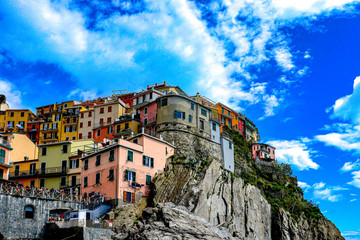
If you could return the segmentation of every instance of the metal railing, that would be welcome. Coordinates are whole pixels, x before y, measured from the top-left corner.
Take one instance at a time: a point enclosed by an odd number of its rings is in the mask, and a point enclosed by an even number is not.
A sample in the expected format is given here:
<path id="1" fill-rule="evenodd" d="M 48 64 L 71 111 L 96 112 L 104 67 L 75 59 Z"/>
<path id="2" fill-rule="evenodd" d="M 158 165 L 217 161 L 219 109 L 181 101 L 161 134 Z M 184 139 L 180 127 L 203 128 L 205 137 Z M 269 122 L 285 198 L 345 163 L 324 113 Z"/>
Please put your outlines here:
<path id="1" fill-rule="evenodd" d="M 38 174 L 39 172 L 38 168 L 33 170 L 29 170 L 17 171 L 17 170 L 9 172 L 10 176 L 9 177 L 11 178 L 18 177 L 33 176 Z"/>
<path id="2" fill-rule="evenodd" d="M 38 170 L 38 171 L 40 175 L 53 174 L 66 174 L 68 172 L 68 168 L 66 167 L 49 167 L 51 168 L 39 169 Z"/>
<path id="3" fill-rule="evenodd" d="M 2 138 L 0 138 L 0 144 L 2 144 L 6 146 L 11 147 L 11 143 L 8 141 Z"/>
<path id="4" fill-rule="evenodd" d="M 49 140 L 53 140 L 58 139 L 58 136 L 53 136 L 55 137 L 50 136 L 52 137 L 45 137 L 47 138 L 42 137 L 41 136 L 39 140 L 45 141 Z"/>
<path id="5" fill-rule="evenodd" d="M 76 181 L 71 181 L 73 180 L 66 181 L 66 183 L 65 184 L 61 184 L 60 182 L 59 187 L 60 188 L 65 188 L 74 187 L 81 184 L 81 178 L 77 178 Z"/>
<path id="6" fill-rule="evenodd" d="M 34 198 L 54 200 L 72 202 L 76 202 L 80 203 L 82 201 L 82 197 L 73 194 L 63 193 L 56 191 L 52 191 L 40 189 L 35 189 L 20 187 L 7 186 L 7 185 L 0 184 L 0 194 L 17 196 Z"/>

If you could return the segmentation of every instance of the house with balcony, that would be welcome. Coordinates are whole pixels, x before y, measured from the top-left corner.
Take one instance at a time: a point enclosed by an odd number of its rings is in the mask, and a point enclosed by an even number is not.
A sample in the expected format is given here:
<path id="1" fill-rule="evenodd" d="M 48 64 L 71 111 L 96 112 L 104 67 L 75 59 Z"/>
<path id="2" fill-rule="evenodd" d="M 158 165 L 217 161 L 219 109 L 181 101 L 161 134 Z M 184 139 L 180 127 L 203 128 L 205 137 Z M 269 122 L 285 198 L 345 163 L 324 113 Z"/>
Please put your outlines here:
<path id="1" fill-rule="evenodd" d="M 8 110 L 2 112 L 0 119 L 0 126 L 1 124 L 0 130 L 6 132 L 16 132 L 25 133 L 27 128 L 27 122 L 32 120 L 35 119 L 35 114 L 33 113 L 28 109 L 6 109 Z"/>
<path id="2" fill-rule="evenodd" d="M 80 165 L 78 153 L 78 150 L 83 150 L 89 148 L 95 148 L 96 146 L 94 140 L 76 140 L 72 141 L 64 141 L 52 143 L 38 145 L 39 149 L 39 164 L 38 168 L 39 176 L 39 182 L 38 187 L 43 188 L 54 189 L 79 187 L 80 169 Z"/>
<path id="3" fill-rule="evenodd" d="M 249 118 L 245 117 L 245 137 L 247 141 L 251 141 L 251 142 L 255 143 L 261 140 L 260 139 L 260 138 L 258 129 L 255 125 Z"/>
<path id="4" fill-rule="evenodd" d="M 17 162 L 22 161 L 25 159 L 37 159 L 38 157 L 38 148 L 37 146 L 26 134 L 22 133 L 16 133 L 9 132 L 5 133 L 1 133 L 6 141 L 10 143 L 12 148 L 13 148 L 10 155 L 10 162 L 13 163 Z"/>
<path id="5" fill-rule="evenodd" d="M 81 173 L 82 179 L 81 190 L 81 194 L 89 196 L 92 193 L 97 193 L 113 200 L 115 204 L 121 205 L 129 203 L 133 203 L 143 197 L 149 196 L 151 183 L 155 175 L 164 171 L 166 159 L 174 154 L 174 146 L 160 139 L 144 134 L 140 134 L 126 140 L 121 138 L 114 141 L 109 142 L 101 148 L 86 152 L 82 158 L 83 166 Z"/>
<path id="6" fill-rule="evenodd" d="M 13 167 L 10 172 L 9 176 L 9 180 L 10 180 L 23 184 L 24 187 L 28 186 L 29 187 L 38 187 L 39 181 L 39 169 L 38 171 L 39 164 L 39 160 L 37 159 L 28 159 L 26 156 L 23 161 L 18 161 L 13 163 Z"/>
<path id="7" fill-rule="evenodd" d="M 252 152 L 253 156 L 256 161 L 268 162 L 272 162 L 276 160 L 275 151 L 275 147 L 272 146 L 264 143 L 253 143 L 252 146 Z"/>
<path id="8" fill-rule="evenodd" d="M 125 115 L 127 116 L 122 116 L 119 118 L 115 119 L 115 121 L 113 125 L 114 127 L 112 136 L 115 138 L 122 138 L 126 139 L 138 134 L 141 130 L 141 122 L 133 116 Z"/>
<path id="9" fill-rule="evenodd" d="M 43 121 L 43 120 L 36 119 L 34 120 L 28 121 L 27 124 L 26 134 L 29 138 L 32 141 L 36 144 L 38 144 L 40 139 L 40 131 L 41 127 L 40 126 Z"/>
<path id="10" fill-rule="evenodd" d="M 14 150 L 13 149 L 10 142 L 6 140 L 5 136 L 4 136 L 0 134 L 0 180 L 5 179 L 3 180 L 8 180 L 9 170 L 9 169 L 13 167 L 10 164 L 10 151 Z"/>

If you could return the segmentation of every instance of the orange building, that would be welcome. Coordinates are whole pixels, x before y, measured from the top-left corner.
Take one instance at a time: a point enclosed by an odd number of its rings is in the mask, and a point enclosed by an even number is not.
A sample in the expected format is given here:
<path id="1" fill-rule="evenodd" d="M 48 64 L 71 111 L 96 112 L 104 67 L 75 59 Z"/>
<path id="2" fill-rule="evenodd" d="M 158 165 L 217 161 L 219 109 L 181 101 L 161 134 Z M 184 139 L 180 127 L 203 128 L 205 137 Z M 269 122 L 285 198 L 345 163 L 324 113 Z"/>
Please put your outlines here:
<path id="1" fill-rule="evenodd" d="M 14 163 L 14 167 L 11 172 L 10 170 L 9 178 L 10 180 L 15 181 L 22 184 L 26 187 L 26 186 L 33 187 L 38 187 L 38 181 L 39 183 L 38 176 L 39 172 L 38 170 L 39 160 L 37 159 L 31 159 L 33 160 L 29 160 L 19 161 Z"/>

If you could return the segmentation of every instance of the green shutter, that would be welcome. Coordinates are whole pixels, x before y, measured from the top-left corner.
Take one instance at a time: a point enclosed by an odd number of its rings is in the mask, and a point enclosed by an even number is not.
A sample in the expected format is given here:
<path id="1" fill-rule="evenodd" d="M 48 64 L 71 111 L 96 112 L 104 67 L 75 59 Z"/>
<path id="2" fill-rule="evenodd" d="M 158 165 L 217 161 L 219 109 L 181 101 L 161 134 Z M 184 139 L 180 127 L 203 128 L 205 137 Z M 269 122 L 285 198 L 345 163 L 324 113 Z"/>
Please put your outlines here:
<path id="1" fill-rule="evenodd" d="M 150 167 L 153 168 L 154 166 L 154 158 L 150 158 Z"/>
<path id="2" fill-rule="evenodd" d="M 176 120 L 177 116 L 177 111 L 175 109 L 174 113 L 174 117 Z"/>
<path id="3" fill-rule="evenodd" d="M 185 120 L 186 116 L 185 112 L 182 112 L 182 119 Z"/>
<path id="4" fill-rule="evenodd" d="M 143 159 L 143 164 L 145 167 L 146 163 L 146 156 L 144 154 Z"/>
<path id="5" fill-rule="evenodd" d="M 5 150 L 1 149 L 0 150 L 0 163 L 5 163 Z"/>
<path id="6" fill-rule="evenodd" d="M 125 181 L 129 180 L 128 179 L 128 170 L 125 170 Z"/>
<path id="7" fill-rule="evenodd" d="M 132 181 L 136 182 L 136 172 L 132 172 Z"/>

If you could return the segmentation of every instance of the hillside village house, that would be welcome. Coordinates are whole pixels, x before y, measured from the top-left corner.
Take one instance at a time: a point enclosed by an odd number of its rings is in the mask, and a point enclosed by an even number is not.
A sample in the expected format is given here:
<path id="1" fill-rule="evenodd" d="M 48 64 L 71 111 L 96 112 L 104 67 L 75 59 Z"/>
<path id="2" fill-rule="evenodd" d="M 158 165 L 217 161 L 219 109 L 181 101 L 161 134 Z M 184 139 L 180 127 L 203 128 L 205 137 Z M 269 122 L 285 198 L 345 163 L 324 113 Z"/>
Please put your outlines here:
<path id="1" fill-rule="evenodd" d="M 112 200 L 118 201 L 118 204 L 132 203 L 144 196 L 148 196 L 150 192 L 150 185 L 155 175 L 163 171 L 165 167 L 166 159 L 174 154 L 174 146 L 160 139 L 144 134 L 140 134 L 126 140 L 122 139 L 110 142 L 105 147 L 84 155 L 82 159 L 83 165 L 81 172 L 82 179 L 81 194 L 89 196 L 92 193 L 98 193 Z"/>
<path id="2" fill-rule="evenodd" d="M 253 144 L 252 145 L 252 150 L 253 156 L 255 160 L 259 160 L 271 162 L 275 160 L 275 147 L 269 145 L 264 143 L 255 143 Z"/>
<path id="3" fill-rule="evenodd" d="M 7 132 L 1 134 L 5 137 L 3 138 L 9 142 L 10 142 L 11 146 L 13 149 L 11 152 L 10 158 L 10 162 L 12 163 L 31 159 L 37 159 L 38 157 L 38 148 L 36 144 L 30 140 L 26 134 L 20 133 Z"/>
<path id="4" fill-rule="evenodd" d="M 13 163 L 13 167 L 9 175 L 9 180 L 11 180 L 19 183 L 26 187 L 26 186 L 33 187 L 38 187 L 39 185 L 39 179 L 38 181 L 39 173 L 38 167 L 39 165 L 39 160 L 37 159 L 26 159 L 24 160 Z"/>
<path id="5" fill-rule="evenodd" d="M 9 166 L 10 158 L 10 151 L 12 150 L 10 142 L 7 141 L 3 135 L 0 135 L 0 179 L 3 179 L 8 180 L 9 170 L 9 168 L 13 167 L 10 164 Z"/>

